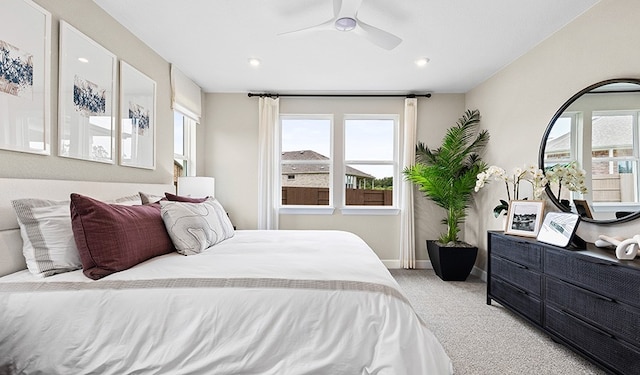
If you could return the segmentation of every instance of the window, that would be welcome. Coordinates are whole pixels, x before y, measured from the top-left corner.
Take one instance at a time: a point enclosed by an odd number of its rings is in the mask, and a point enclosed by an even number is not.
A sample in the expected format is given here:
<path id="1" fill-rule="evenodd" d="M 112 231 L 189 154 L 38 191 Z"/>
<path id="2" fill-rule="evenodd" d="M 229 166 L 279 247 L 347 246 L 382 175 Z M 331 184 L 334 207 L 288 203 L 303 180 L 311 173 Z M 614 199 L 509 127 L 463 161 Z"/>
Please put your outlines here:
<path id="1" fill-rule="evenodd" d="M 332 116 L 322 115 L 306 116 L 281 116 L 280 126 L 281 144 L 281 190 L 283 206 L 330 206 L 332 199 L 332 154 L 331 150 Z"/>
<path id="2" fill-rule="evenodd" d="M 188 116 L 176 111 L 174 114 L 174 185 L 177 181 L 177 177 L 182 176 L 195 176 L 195 144 L 196 122 Z"/>
<path id="3" fill-rule="evenodd" d="M 338 206 L 343 208 L 343 214 L 370 212 L 362 208 L 385 208 L 385 213 L 391 213 L 387 208 L 395 207 L 397 196 L 393 189 L 398 180 L 398 125 L 399 119 L 397 115 L 345 115 L 343 124 L 334 132 L 332 115 L 282 115 L 280 119 L 280 186 L 282 207 L 301 206 L 312 209 L 311 213 L 321 213 L 320 206 L 332 208 Z M 286 212 L 300 213 L 304 211 L 292 211 L 288 209 Z"/>
<path id="4" fill-rule="evenodd" d="M 638 123 L 638 112 L 633 111 L 610 111 L 606 112 L 593 112 L 591 128 L 592 184 L 593 202 L 638 202 L 638 180 L 637 182 L 639 160 Z"/>
<path id="5" fill-rule="evenodd" d="M 396 135 L 397 119 L 392 117 L 370 116 L 347 116 L 344 121 L 345 189 L 344 197 L 346 206 L 393 206 L 394 202 L 393 195 L 393 187 L 396 179 L 397 161 Z"/>

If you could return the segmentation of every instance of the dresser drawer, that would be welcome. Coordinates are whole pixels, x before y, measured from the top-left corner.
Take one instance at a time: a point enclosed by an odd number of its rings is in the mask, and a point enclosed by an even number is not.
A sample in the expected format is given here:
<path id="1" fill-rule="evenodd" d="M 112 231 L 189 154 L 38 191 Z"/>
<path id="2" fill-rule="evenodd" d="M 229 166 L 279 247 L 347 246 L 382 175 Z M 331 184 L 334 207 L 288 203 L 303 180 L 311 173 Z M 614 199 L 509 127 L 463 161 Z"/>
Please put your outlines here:
<path id="1" fill-rule="evenodd" d="M 497 255 L 515 262 L 535 270 L 541 270 L 542 262 L 542 248 L 540 245 L 514 237 L 506 237 L 499 235 L 491 234 L 491 251 L 492 255 Z"/>
<path id="2" fill-rule="evenodd" d="M 617 337 L 622 338 L 640 348 L 640 309 L 606 298 L 584 289 L 552 278 L 546 277 L 545 282 L 545 298 L 546 302 L 555 304 L 559 308 L 598 325 Z"/>
<path id="3" fill-rule="evenodd" d="M 490 295 L 495 298 L 498 302 L 508 305 L 516 311 L 540 325 L 541 323 L 542 307 L 540 299 L 524 290 L 523 290 L 512 285 L 497 278 L 492 277 L 490 281 Z"/>
<path id="4" fill-rule="evenodd" d="M 545 328 L 554 334 L 579 347 L 581 351 L 596 359 L 611 369 L 621 374 L 640 374 L 640 350 L 623 341 L 611 337 L 604 332 L 574 317 L 568 313 L 551 307 L 548 304 L 545 310 Z"/>
<path id="5" fill-rule="evenodd" d="M 567 250 L 559 250 L 547 248 L 545 256 L 545 273 L 570 282 L 612 299 L 627 303 L 640 308 L 640 273 L 636 270 L 624 267 L 612 262 L 593 257 L 579 256 L 575 254 L 567 253 Z"/>
<path id="6" fill-rule="evenodd" d="M 537 296 L 541 296 L 542 282 L 541 273 L 531 270 L 527 267 L 503 258 L 492 255 L 490 260 L 491 264 L 491 272 L 492 276 L 499 277 L 511 283 L 520 288 Z"/>

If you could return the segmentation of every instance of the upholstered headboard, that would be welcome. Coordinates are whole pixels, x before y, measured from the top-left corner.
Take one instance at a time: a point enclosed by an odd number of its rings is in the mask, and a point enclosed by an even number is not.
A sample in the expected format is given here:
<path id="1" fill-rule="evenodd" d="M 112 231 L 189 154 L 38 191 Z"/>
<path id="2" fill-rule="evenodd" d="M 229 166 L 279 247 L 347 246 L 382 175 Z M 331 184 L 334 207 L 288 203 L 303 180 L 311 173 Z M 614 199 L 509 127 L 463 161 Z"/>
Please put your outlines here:
<path id="1" fill-rule="evenodd" d="M 70 193 L 78 193 L 102 200 L 108 200 L 143 192 L 157 195 L 161 195 L 165 192 L 176 192 L 173 184 L 153 184 L 79 181 L 24 179 L 0 178 L 0 277 L 27 268 L 22 252 L 22 241 L 15 212 L 11 204 L 12 199 L 35 198 L 55 200 L 69 200 Z"/>

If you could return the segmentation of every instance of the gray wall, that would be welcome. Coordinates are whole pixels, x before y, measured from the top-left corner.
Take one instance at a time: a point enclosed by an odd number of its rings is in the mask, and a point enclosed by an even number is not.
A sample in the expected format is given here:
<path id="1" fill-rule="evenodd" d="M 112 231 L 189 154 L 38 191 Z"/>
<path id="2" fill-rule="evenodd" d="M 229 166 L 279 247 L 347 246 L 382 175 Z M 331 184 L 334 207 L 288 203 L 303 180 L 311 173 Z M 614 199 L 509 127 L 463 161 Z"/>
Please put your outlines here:
<path id="1" fill-rule="evenodd" d="M 640 2 L 633 0 L 604 0 L 494 76 L 465 95 L 467 106 L 481 109 L 483 117 L 482 126 L 490 131 L 492 137 L 486 158 L 488 163 L 498 165 L 508 170 L 527 164 L 537 164 L 538 149 L 540 141 L 548 123 L 559 107 L 574 94 L 593 83 L 612 78 L 640 78 L 640 51 L 637 47 L 640 43 L 640 30 L 637 17 L 640 12 Z M 492 209 L 505 194 L 503 186 L 484 187 L 478 197 L 477 204 L 466 224 L 466 241 L 480 245 L 483 253 L 476 264 L 484 269 L 486 265 L 486 231 L 501 228 L 502 220 L 493 218 Z M 640 232 L 640 220 L 624 224 L 603 226 L 581 223 L 578 232 L 585 240 L 592 242 L 601 234 L 629 237 Z M 555 209 L 547 204 L 549 210 Z"/>

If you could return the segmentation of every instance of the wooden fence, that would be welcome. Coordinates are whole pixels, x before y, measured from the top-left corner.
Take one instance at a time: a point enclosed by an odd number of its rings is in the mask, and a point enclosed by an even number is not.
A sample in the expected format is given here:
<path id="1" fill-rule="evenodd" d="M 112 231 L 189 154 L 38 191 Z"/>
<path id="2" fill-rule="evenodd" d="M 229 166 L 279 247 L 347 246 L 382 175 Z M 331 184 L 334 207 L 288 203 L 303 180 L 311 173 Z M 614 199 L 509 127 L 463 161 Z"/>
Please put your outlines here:
<path id="1" fill-rule="evenodd" d="M 329 188 L 311 187 L 282 187 L 282 205 L 329 205 Z M 392 199 L 392 190 L 349 189 L 346 189 L 346 205 L 369 206 L 390 206 L 393 204 Z"/>

